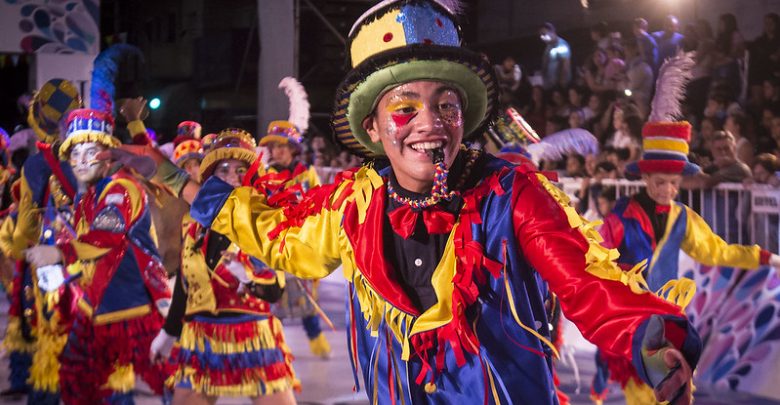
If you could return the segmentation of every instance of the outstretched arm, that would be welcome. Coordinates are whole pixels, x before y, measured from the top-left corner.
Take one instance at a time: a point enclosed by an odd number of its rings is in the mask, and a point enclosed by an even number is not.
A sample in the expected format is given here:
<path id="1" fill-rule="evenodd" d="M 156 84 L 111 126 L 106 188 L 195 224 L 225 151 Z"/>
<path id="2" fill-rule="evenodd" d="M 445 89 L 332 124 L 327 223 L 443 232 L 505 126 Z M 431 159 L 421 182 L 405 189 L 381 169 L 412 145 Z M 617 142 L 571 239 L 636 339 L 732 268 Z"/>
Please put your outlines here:
<path id="1" fill-rule="evenodd" d="M 340 214 L 332 204 L 336 185 L 315 188 L 304 195 L 303 199 L 298 205 L 279 208 L 269 206 L 264 195 L 258 193 L 251 187 L 235 188 L 213 176 L 202 187 L 192 204 L 191 214 L 194 219 L 213 230 L 226 236 L 245 253 L 260 260 L 271 268 L 286 271 L 302 278 L 322 278 L 331 273 L 340 263 L 339 241 L 340 233 Z"/>
<path id="2" fill-rule="evenodd" d="M 648 364 L 646 353 L 657 354 L 661 348 L 676 350 L 682 353 L 689 370 L 695 366 L 700 350 L 700 341 L 678 307 L 651 294 L 633 290 L 615 280 L 627 281 L 624 274 L 614 263 L 615 254 L 599 244 L 600 237 L 568 204 L 568 198 L 539 174 L 517 174 L 513 187 L 513 216 L 516 236 L 525 257 L 549 284 L 551 290 L 559 297 L 563 311 L 578 327 L 586 338 L 603 350 L 632 360 L 640 376 L 653 386 L 662 384 L 648 377 L 645 370 L 661 369 L 660 373 L 675 377 L 664 381 L 679 383 L 678 372 L 685 372 L 685 368 L 663 367 L 664 362 Z M 668 346 L 656 347 L 652 353 L 645 350 L 646 345 L 644 341 L 651 319 L 660 319 L 664 328 L 655 342 L 665 342 Z M 652 333 L 659 334 L 658 327 Z M 636 283 L 632 289 L 638 290 Z M 677 393 L 678 384 L 673 391 Z"/>
<path id="3" fill-rule="evenodd" d="M 685 237 L 681 245 L 681 249 L 699 263 L 710 266 L 728 266 L 746 269 L 756 269 L 761 265 L 770 264 L 771 253 L 762 249 L 757 245 L 750 246 L 734 244 L 729 244 L 712 231 L 703 218 L 687 207 L 685 207 L 687 218 L 687 224 Z"/>

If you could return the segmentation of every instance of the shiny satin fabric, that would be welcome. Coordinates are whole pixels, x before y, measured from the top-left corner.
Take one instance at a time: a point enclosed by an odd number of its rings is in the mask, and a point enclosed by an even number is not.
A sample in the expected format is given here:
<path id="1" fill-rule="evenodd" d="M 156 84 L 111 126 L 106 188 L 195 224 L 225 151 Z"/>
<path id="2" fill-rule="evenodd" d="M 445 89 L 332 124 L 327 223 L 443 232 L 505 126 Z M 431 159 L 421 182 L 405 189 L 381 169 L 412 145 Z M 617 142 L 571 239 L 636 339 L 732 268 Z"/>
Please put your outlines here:
<path id="1" fill-rule="evenodd" d="M 613 213 L 609 215 L 600 231 L 604 237 L 606 246 L 618 248 L 620 253 L 619 263 L 624 264 L 629 267 L 647 259 L 650 264 L 646 272 L 647 281 L 651 291 L 655 292 L 667 282 L 679 278 L 678 265 L 679 251 L 682 250 L 696 261 L 709 266 L 728 266 L 746 269 L 755 269 L 759 267 L 761 249 L 758 245 L 748 246 L 727 243 L 714 233 L 702 218 L 688 207 L 680 203 L 671 204 L 664 237 L 659 241 L 655 241 L 647 214 L 634 199 L 624 199 L 618 203 Z"/>
<path id="2" fill-rule="evenodd" d="M 452 268 L 441 269 L 442 274 L 452 274 L 453 297 L 467 293 L 479 298 L 473 305 L 438 315 L 443 321 L 465 319 L 479 346 L 458 351 L 473 340 L 448 334 L 447 341 L 435 341 L 424 351 L 436 354 L 429 364 L 424 353 L 413 353 L 407 360 L 403 359 L 409 332 L 426 313 L 419 314 L 401 289 L 382 252 L 381 219 L 384 214 L 384 181 L 367 167 L 342 184 L 312 190 L 303 201 L 318 201 L 304 209 L 271 209 L 262 197 L 245 187 L 232 191 L 213 178 L 206 182 L 193 205 L 192 216 L 233 240 L 245 251 L 272 266 L 305 278 L 324 277 L 344 259 L 345 275 L 358 291 L 351 296 L 350 331 L 369 397 L 373 403 L 390 403 L 403 396 L 410 403 L 513 403 L 557 404 L 552 378 L 551 349 L 539 338 L 549 338 L 544 301 L 550 289 L 559 297 L 565 314 L 581 329 L 585 337 L 612 354 L 632 358 L 634 332 L 652 313 L 682 317 L 678 308 L 649 294 L 636 294 L 620 282 L 607 280 L 596 275 L 599 266 L 615 267 L 607 262 L 590 262 L 594 241 L 586 238 L 578 226 L 572 225 L 562 205 L 547 191 L 534 172 L 521 171 L 502 160 L 491 158 L 478 192 L 464 196 L 465 206 L 453 231 L 463 236 L 448 241 L 479 263 L 466 273 L 461 260 Z M 289 223 L 274 240 L 267 236 L 270 229 Z M 431 331 L 447 330 L 450 322 Z M 469 333 L 456 327 L 454 334 Z M 396 322 L 399 316 L 409 322 Z M 439 284 L 437 296 L 444 290 Z"/>

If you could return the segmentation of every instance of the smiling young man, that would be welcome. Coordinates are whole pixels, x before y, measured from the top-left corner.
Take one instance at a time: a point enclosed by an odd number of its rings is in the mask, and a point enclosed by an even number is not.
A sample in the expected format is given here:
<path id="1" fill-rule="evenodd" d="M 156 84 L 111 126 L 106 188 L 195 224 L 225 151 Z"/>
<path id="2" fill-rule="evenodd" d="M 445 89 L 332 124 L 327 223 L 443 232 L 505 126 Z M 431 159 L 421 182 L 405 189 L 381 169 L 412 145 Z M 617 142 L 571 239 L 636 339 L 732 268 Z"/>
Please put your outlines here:
<path id="1" fill-rule="evenodd" d="M 454 2 L 414 0 L 386 0 L 372 8 L 357 21 L 350 35 L 349 51 L 353 68 L 339 88 L 332 122 L 338 140 L 353 153 L 376 159 L 359 169 L 342 173 L 334 183 L 309 190 L 298 204 L 276 208 L 251 187 L 236 188 L 214 177 L 205 182 L 192 202 L 192 216 L 275 269 L 284 270 L 302 278 L 323 278 L 341 265 L 349 284 L 349 352 L 358 387 L 358 363 L 370 399 L 376 403 L 558 403 L 552 379 L 552 348 L 544 301 L 551 290 L 557 295 L 564 311 L 588 338 L 604 350 L 632 360 L 640 375 L 655 387 L 659 398 L 686 404 L 691 402 L 690 377 L 700 351 L 699 339 L 677 307 L 641 290 L 641 280 L 627 276 L 611 261 L 616 254 L 600 246 L 598 234 L 568 204 L 566 196 L 532 168 L 512 164 L 461 145 L 467 137 L 477 135 L 493 115 L 497 87 L 488 62 L 464 48 L 454 18 Z M 165 168 L 164 176 L 189 201 L 199 187 Z"/>

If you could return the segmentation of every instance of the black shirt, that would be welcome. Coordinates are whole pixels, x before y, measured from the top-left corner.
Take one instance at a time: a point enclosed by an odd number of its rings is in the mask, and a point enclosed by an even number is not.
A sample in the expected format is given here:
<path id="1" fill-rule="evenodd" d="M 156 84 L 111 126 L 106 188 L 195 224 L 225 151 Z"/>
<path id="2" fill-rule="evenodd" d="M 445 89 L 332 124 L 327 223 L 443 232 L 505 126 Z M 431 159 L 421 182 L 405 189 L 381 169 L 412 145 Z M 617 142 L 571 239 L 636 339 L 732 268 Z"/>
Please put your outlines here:
<path id="1" fill-rule="evenodd" d="M 386 258 L 394 270 L 401 286 L 417 308 L 423 312 L 432 306 L 438 301 L 432 285 L 432 275 L 442 257 L 449 235 L 445 234 L 429 234 L 423 220 L 423 215 L 418 215 L 414 232 L 407 240 L 394 231 L 389 219 L 389 215 L 385 215 L 383 227 L 383 244 Z M 448 187 L 454 187 L 458 184 L 466 166 L 467 153 L 461 152 L 453 164 L 448 177 Z M 467 189 L 474 186 L 482 177 L 478 175 L 484 165 L 484 155 L 479 155 L 461 189 Z M 400 196 L 415 199 L 423 199 L 427 195 L 407 191 L 399 185 L 391 170 L 387 179 Z M 453 214 L 457 218 L 463 201 L 459 196 L 455 196 L 451 201 L 442 201 L 437 205 L 442 209 Z M 388 197 L 386 208 L 387 214 L 400 207 L 399 203 Z"/>
<path id="2" fill-rule="evenodd" d="M 668 218 L 668 213 L 656 213 L 656 202 L 649 196 L 644 189 L 635 196 L 636 200 L 647 215 L 652 226 L 656 244 L 664 237 Z"/>

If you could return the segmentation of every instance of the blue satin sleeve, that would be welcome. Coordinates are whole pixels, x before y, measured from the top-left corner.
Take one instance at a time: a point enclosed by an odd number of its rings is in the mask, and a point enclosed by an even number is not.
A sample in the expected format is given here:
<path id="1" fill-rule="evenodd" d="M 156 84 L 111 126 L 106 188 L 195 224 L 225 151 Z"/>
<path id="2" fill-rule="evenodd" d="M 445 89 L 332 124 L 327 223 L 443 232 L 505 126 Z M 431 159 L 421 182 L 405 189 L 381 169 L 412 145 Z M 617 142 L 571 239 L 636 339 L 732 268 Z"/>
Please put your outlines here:
<path id="1" fill-rule="evenodd" d="M 214 176 L 212 176 L 203 184 L 191 205 L 190 215 L 195 220 L 205 227 L 210 227 L 212 223 L 224 205 L 226 201 L 234 189 L 234 187 Z"/>

